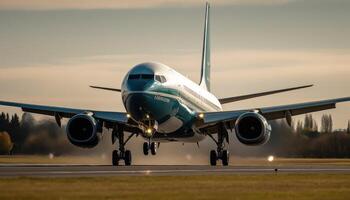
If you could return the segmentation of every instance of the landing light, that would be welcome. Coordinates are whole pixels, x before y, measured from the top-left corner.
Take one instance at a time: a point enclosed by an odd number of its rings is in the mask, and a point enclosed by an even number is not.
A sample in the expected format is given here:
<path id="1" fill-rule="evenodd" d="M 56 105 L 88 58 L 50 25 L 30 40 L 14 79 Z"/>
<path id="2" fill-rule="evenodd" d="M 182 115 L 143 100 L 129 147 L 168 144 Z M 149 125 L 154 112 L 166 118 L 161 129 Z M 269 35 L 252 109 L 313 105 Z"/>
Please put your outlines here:
<path id="1" fill-rule="evenodd" d="M 151 134 L 152 133 L 152 129 L 151 128 L 147 128 L 146 131 L 147 134 Z"/>
<path id="2" fill-rule="evenodd" d="M 273 162 L 274 160 L 274 156 L 270 155 L 270 157 L 269 155 L 267 159 L 269 162 Z"/>
<path id="3" fill-rule="evenodd" d="M 129 118 L 132 116 L 130 114 L 126 114 L 126 117 Z"/>
<path id="4" fill-rule="evenodd" d="M 199 116 L 199 118 L 203 119 L 204 118 L 204 114 L 202 113 L 201 113 L 197 116 Z"/>

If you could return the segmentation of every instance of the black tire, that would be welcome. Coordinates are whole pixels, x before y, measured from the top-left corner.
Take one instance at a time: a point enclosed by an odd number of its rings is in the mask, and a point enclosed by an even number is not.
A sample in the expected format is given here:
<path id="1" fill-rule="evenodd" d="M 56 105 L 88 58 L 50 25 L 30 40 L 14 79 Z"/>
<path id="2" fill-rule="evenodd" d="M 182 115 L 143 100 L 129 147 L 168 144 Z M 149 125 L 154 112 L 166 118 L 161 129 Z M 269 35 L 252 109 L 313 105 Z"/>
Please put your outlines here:
<path id="1" fill-rule="evenodd" d="M 156 155 L 157 149 L 157 144 L 154 142 L 152 142 L 150 147 L 151 151 L 152 156 L 153 155 Z"/>
<path id="2" fill-rule="evenodd" d="M 223 150 L 222 153 L 222 165 L 224 166 L 228 166 L 229 162 L 229 151 L 227 150 Z"/>
<path id="3" fill-rule="evenodd" d="M 119 164 L 119 155 L 117 150 L 114 150 L 112 153 L 112 165 L 114 166 L 118 166 Z"/>
<path id="4" fill-rule="evenodd" d="M 210 165 L 212 166 L 216 166 L 217 158 L 217 154 L 215 150 L 211 150 L 210 153 Z"/>
<path id="5" fill-rule="evenodd" d="M 126 150 L 124 154 L 124 158 L 125 164 L 126 166 L 130 166 L 132 161 L 132 157 L 131 152 L 130 150 Z"/>
<path id="6" fill-rule="evenodd" d="M 143 145 L 143 151 L 144 155 L 148 155 L 149 153 L 149 146 L 148 142 L 144 142 Z"/>

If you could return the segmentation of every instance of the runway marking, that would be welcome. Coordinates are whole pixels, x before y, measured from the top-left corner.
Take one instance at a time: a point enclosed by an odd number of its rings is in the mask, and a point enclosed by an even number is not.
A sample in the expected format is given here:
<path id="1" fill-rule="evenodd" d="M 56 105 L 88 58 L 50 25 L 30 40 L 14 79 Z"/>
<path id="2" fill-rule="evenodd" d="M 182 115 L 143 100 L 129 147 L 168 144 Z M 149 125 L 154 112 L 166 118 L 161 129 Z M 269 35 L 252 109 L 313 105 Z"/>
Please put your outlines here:
<path id="1" fill-rule="evenodd" d="M 337 172 L 341 172 L 348 173 L 350 172 L 350 168 L 334 168 L 330 169 L 324 168 L 282 168 L 277 171 L 273 168 L 259 169 L 254 168 L 252 169 L 247 169 L 238 168 L 234 169 L 205 169 L 201 170 L 189 169 L 160 170 L 100 170 L 86 171 L 82 170 L 76 171 L 20 171 L 9 171 L 4 173 L 0 171 L 0 176 L 33 176 L 48 175 L 46 176 L 73 175 L 107 175 L 109 174 L 114 175 L 121 175 L 125 174 L 136 175 L 140 175 L 173 174 L 177 173 L 180 174 L 184 174 L 188 175 L 190 173 L 230 173 L 228 172 L 235 173 L 255 173 L 253 172 L 262 173 L 266 173 L 270 172 L 277 173 L 283 172 L 281 173 L 302 172 L 308 173 L 315 172 L 330 172 L 328 173 Z"/>

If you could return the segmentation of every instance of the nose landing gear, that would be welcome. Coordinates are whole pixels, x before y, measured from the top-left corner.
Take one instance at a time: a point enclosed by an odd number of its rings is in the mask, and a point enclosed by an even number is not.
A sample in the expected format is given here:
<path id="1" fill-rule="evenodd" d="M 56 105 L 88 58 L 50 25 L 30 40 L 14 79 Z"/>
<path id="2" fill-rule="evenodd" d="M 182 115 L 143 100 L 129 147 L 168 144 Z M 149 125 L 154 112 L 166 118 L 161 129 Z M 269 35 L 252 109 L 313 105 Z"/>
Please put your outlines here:
<path id="1" fill-rule="evenodd" d="M 149 154 L 149 150 L 150 150 L 152 155 L 156 155 L 157 149 L 157 144 L 156 142 L 152 142 L 148 141 L 150 142 L 144 142 L 143 147 L 143 151 L 144 155 L 148 155 Z"/>

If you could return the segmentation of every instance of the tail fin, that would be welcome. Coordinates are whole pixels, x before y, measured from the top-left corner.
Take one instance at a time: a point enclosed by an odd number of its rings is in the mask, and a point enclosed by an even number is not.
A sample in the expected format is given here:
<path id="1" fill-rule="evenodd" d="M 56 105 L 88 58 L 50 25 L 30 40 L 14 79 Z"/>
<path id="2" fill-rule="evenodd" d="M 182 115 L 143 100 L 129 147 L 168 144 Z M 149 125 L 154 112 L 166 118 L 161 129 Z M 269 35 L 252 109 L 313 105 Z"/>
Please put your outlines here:
<path id="1" fill-rule="evenodd" d="M 209 14 L 210 6 L 208 2 L 207 1 L 206 6 L 205 20 L 204 29 L 203 50 L 202 55 L 202 59 L 201 74 L 200 83 L 199 85 L 209 91 L 210 91 L 210 46 L 209 24 Z"/>

